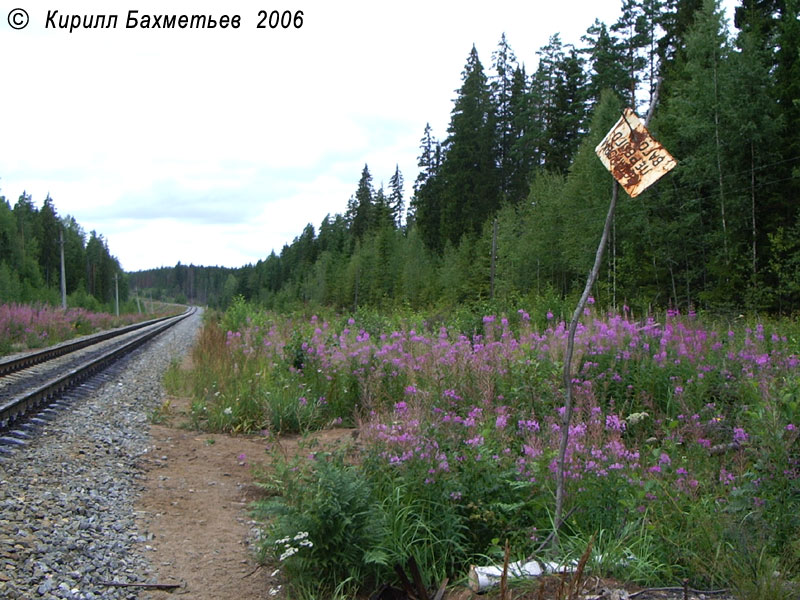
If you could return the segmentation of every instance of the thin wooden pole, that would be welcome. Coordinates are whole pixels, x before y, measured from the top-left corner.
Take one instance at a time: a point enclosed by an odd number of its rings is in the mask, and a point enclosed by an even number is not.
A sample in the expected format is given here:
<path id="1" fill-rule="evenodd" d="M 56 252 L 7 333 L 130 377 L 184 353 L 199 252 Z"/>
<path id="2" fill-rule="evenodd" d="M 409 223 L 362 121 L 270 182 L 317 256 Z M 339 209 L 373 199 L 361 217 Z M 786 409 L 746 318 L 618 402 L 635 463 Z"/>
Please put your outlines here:
<path id="1" fill-rule="evenodd" d="M 574 350 L 574 342 L 577 326 L 601 267 L 603 256 L 613 221 L 619 190 L 619 184 L 614 180 L 612 190 L 612 195 L 601 239 L 596 252 L 595 261 L 586 283 L 585 288 L 571 319 L 563 372 L 563 380 L 565 391 L 565 404 L 561 427 L 561 435 L 557 467 L 557 479 L 554 527 L 556 534 L 553 539 L 556 544 L 558 540 L 557 532 L 561 526 L 565 493 L 564 486 L 565 470 L 564 466 L 569 437 L 569 428 L 573 411 L 572 392 L 572 361 Z"/>
<path id="2" fill-rule="evenodd" d="M 565 391 L 565 404 L 561 427 L 561 436 L 557 463 L 556 484 L 556 495 L 553 544 L 558 546 L 558 532 L 563 521 L 562 517 L 564 508 L 565 490 L 565 460 L 569 437 L 569 428 L 573 411 L 572 362 L 574 351 L 574 340 L 578 323 L 585 307 L 591 290 L 597 278 L 601 265 L 604 252 L 614 220 L 615 210 L 619 192 L 619 183 L 614 179 L 612 190 L 612 196 L 603 231 L 596 253 L 594 265 L 590 272 L 583 292 L 571 319 L 563 372 L 563 380 Z M 662 81 L 659 76 L 650 106 L 644 121 L 645 128 L 649 124 L 656 106 Z"/>

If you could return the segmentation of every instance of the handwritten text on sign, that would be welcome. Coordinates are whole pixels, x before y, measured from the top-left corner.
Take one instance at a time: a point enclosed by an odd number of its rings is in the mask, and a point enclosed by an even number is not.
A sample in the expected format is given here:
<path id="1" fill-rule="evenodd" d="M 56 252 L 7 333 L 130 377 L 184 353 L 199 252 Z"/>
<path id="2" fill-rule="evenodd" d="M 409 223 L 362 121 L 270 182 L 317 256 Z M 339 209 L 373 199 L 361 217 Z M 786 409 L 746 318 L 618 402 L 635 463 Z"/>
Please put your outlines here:
<path id="1" fill-rule="evenodd" d="M 630 108 L 626 108 L 621 118 L 596 148 L 595 152 L 606 167 L 632 198 L 637 196 L 676 165 L 676 161 L 662 145 L 652 138 L 641 120 Z"/>

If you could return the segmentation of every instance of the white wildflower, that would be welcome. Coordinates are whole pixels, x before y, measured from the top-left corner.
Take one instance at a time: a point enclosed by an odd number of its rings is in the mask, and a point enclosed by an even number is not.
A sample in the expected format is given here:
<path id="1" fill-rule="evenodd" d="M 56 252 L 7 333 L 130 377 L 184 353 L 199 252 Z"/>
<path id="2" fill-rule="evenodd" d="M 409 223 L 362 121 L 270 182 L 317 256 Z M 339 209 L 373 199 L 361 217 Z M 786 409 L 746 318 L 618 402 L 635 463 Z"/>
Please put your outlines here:
<path id="1" fill-rule="evenodd" d="M 630 425 L 634 425 L 639 422 L 649 417 L 649 414 L 646 412 L 641 412 L 637 413 L 633 413 L 628 416 L 627 421 Z"/>
<path id="2" fill-rule="evenodd" d="M 298 552 L 298 548 L 289 546 L 283 553 L 279 558 L 280 561 L 283 561 L 292 556 Z"/>

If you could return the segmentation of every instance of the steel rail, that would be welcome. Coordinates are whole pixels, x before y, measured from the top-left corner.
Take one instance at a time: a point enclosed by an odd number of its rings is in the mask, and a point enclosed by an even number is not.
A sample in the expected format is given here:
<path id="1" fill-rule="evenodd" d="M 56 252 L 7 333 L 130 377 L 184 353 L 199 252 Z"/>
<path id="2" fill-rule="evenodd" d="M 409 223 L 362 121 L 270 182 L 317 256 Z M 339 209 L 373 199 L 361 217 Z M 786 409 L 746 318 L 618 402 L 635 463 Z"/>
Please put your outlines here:
<path id="1" fill-rule="evenodd" d="M 10 374 L 41 363 L 110 339 L 175 317 L 173 315 L 150 320 L 89 336 L 79 340 L 58 345 L 9 359 L 0 359 L 0 377 Z M 186 315 L 194 309 L 188 309 L 182 314 Z"/>
<path id="2" fill-rule="evenodd" d="M 151 324 L 157 326 L 118 348 L 109 351 L 62 375 L 52 379 L 23 394 L 9 400 L 0 406 L 0 427 L 4 428 L 20 417 L 51 401 L 72 387 L 84 381 L 118 359 L 123 355 L 139 347 L 159 334 L 193 314 L 197 310 L 193 308 L 180 315 L 157 320 Z M 158 325 L 159 320 L 163 322 Z"/>

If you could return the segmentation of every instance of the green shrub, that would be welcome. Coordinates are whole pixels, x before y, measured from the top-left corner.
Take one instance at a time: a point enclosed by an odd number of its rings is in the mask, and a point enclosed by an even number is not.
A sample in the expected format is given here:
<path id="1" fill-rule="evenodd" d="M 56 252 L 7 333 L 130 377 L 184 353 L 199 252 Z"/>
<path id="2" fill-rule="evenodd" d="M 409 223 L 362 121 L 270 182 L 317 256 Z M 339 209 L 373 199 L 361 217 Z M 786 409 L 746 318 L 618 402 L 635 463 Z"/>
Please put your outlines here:
<path id="1" fill-rule="evenodd" d="M 287 464 L 277 458 L 276 473 L 264 488 L 279 495 L 255 504 L 256 514 L 269 521 L 269 533 L 261 544 L 262 557 L 270 556 L 278 562 L 294 588 L 319 593 L 331 594 L 343 581 L 352 581 L 364 586 L 376 581 L 380 567 L 374 560 L 373 546 L 380 537 L 380 517 L 378 507 L 373 499 L 371 486 L 355 467 L 345 463 L 342 455 L 320 454 L 312 462 Z"/>

